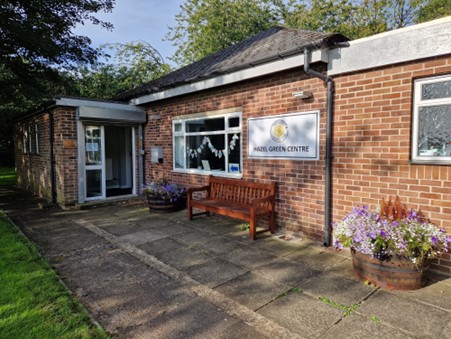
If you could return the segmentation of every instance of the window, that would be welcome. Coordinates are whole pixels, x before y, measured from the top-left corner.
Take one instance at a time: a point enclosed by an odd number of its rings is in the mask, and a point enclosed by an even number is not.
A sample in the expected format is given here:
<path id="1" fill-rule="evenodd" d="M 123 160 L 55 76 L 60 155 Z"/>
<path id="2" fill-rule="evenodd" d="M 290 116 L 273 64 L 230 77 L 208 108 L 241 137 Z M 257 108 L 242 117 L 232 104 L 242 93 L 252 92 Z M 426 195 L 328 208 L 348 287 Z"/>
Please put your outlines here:
<path id="1" fill-rule="evenodd" d="M 38 125 L 36 122 L 35 124 L 31 124 L 27 125 L 23 128 L 22 138 L 23 144 L 23 153 L 27 154 L 38 154 L 40 153 L 39 142 L 39 132 Z"/>
<path id="2" fill-rule="evenodd" d="M 35 130 L 35 150 L 36 154 L 39 154 L 40 153 L 39 144 L 39 131 L 37 122 L 34 126 Z"/>
<path id="3" fill-rule="evenodd" d="M 173 166 L 174 170 L 195 173 L 221 174 L 231 176 L 240 176 L 242 171 L 242 121 L 241 112 L 229 113 L 229 114 L 173 120 L 173 155 L 174 153 Z"/>
<path id="4" fill-rule="evenodd" d="M 414 104 L 412 140 L 412 161 L 419 163 L 438 163 L 451 164 L 451 75 L 415 80 L 414 86 Z"/>

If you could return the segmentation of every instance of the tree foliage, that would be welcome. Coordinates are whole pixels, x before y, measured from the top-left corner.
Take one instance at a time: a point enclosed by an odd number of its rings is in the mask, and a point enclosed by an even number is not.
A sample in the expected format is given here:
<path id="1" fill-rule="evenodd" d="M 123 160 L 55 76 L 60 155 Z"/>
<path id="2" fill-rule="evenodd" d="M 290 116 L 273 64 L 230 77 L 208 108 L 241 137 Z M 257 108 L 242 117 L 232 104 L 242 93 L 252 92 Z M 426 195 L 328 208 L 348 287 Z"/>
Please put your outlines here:
<path id="1" fill-rule="evenodd" d="M 111 30 L 111 24 L 96 19 L 94 15 L 100 12 L 108 12 L 112 10 L 115 0 L 49 0 L 41 1 L 19 0 L 1 0 L 0 5 L 0 132 L 0 154 L 5 148 L 11 148 L 11 125 L 6 121 L 12 117 L 47 99 L 59 92 L 63 94 L 67 91 L 68 80 L 61 71 L 73 68 L 74 64 L 81 62 L 86 63 L 95 62 L 99 52 L 90 47 L 90 41 L 88 37 L 75 35 L 72 31 L 75 25 L 91 22 Z"/>
<path id="2" fill-rule="evenodd" d="M 177 49 L 171 59 L 180 65 L 188 64 L 245 39 L 277 24 L 281 21 L 278 5 L 279 1 L 265 0 L 205 0 L 189 0 L 180 6 L 181 10 L 176 16 L 177 25 L 169 28 L 166 39 L 173 42 Z"/>
<path id="3" fill-rule="evenodd" d="M 165 63 L 163 58 L 158 51 L 146 42 L 139 41 L 122 44 L 108 44 L 101 47 L 105 55 L 107 51 L 112 52 L 113 57 L 110 57 L 106 63 L 99 63 L 91 67 L 87 65 L 80 67 L 74 81 L 77 88 L 77 95 L 84 97 L 109 99 L 117 94 L 134 88 L 168 73 L 171 69 L 169 65 Z"/>
<path id="4" fill-rule="evenodd" d="M 175 55 L 171 59 L 181 65 L 195 61 L 245 39 L 269 27 L 278 25 L 309 30 L 340 33 L 352 39 L 364 37 L 451 14 L 451 7 L 448 0 L 271 0 L 188 0 L 181 6 L 181 10 L 176 16 L 176 23 L 175 27 L 170 27 L 166 39 L 172 41 L 177 48 Z"/>

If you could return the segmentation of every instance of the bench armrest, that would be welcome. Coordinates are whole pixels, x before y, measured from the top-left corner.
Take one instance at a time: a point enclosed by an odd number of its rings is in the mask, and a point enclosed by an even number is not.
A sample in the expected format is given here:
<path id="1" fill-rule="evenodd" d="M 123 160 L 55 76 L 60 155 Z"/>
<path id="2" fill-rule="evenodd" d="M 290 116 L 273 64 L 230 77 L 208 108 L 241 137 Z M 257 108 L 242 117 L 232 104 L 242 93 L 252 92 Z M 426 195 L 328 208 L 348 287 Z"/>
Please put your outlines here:
<path id="1" fill-rule="evenodd" d="M 255 198 L 250 201 L 250 202 L 253 207 L 257 207 L 262 204 L 269 203 L 270 203 L 272 211 L 274 209 L 275 197 L 274 195 L 270 195 L 270 196 L 259 198 Z"/>
<path id="2" fill-rule="evenodd" d="M 197 187 L 189 188 L 187 191 L 188 196 L 191 197 L 192 197 L 192 193 L 194 192 L 207 191 L 208 196 L 210 192 L 210 185 L 205 185 L 207 186 Z"/>

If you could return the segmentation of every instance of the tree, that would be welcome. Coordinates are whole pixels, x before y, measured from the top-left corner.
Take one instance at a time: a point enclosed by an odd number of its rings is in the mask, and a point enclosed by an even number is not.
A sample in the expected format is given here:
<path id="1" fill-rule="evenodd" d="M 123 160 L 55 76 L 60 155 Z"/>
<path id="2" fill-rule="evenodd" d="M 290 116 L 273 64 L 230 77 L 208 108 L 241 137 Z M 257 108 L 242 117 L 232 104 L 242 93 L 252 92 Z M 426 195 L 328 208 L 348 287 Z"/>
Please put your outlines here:
<path id="1" fill-rule="evenodd" d="M 189 0 L 180 6 L 181 10 L 176 16 L 177 25 L 169 28 L 166 39 L 173 42 L 177 49 L 174 55 L 170 59 L 181 65 L 188 64 L 243 40 L 268 28 L 279 24 L 281 20 L 279 8 L 283 1 L 265 0 Z"/>
<path id="2" fill-rule="evenodd" d="M 109 58 L 107 63 L 101 63 L 97 64 L 92 67 L 85 65 L 80 68 L 74 80 L 77 88 L 77 95 L 84 97 L 109 99 L 117 94 L 134 88 L 168 73 L 171 69 L 169 65 L 165 63 L 163 58 L 158 51 L 146 42 L 140 41 L 123 44 L 108 44 L 100 47 L 104 54 L 108 51 L 113 52 L 113 57 Z"/>
<path id="3" fill-rule="evenodd" d="M 98 51 L 90 47 L 90 41 L 88 37 L 74 35 L 72 31 L 75 25 L 90 22 L 100 25 L 108 30 L 112 28 L 111 24 L 99 20 L 94 17 L 94 13 L 111 11 L 115 0 L 49 0 L 41 1 L 19 0 L 3 0 L 0 4 L 0 123 L 2 129 L 0 137 L 0 148 L 5 146 L 11 148 L 11 140 L 5 137 L 12 130 L 11 125 L 6 123 L 6 119 L 16 115 L 60 92 L 66 92 L 67 78 L 59 71 L 72 69 L 75 64 L 80 62 L 91 63 L 95 61 L 98 56 Z"/>

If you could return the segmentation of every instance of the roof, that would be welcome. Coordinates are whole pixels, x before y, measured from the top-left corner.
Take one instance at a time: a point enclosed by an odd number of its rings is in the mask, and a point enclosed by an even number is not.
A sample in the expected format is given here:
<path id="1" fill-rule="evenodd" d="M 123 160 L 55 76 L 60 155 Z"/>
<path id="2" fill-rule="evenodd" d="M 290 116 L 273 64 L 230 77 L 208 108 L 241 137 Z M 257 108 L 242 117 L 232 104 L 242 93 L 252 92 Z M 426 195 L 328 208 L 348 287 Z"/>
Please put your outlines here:
<path id="1" fill-rule="evenodd" d="M 293 55 L 302 53 L 304 48 L 308 47 L 314 49 L 331 47 L 336 43 L 348 41 L 346 37 L 340 34 L 332 33 L 327 33 L 280 27 L 273 27 L 243 41 L 186 66 L 157 79 L 115 96 L 113 100 L 127 100 L 147 94 L 154 93 L 167 89 L 228 73 L 242 69 L 253 67 L 257 65 L 270 62 L 275 60 Z"/>

